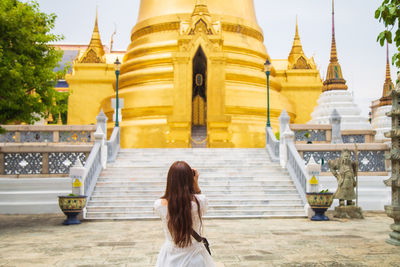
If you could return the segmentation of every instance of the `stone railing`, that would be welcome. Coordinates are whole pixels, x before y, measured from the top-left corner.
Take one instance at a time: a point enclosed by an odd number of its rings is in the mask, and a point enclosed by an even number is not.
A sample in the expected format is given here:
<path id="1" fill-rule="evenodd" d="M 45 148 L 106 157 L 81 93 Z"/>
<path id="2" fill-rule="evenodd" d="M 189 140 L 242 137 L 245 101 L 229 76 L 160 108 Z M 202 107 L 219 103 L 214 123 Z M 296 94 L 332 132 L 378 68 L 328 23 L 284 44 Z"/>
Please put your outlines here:
<path id="1" fill-rule="evenodd" d="M 102 157 L 101 152 L 102 148 L 102 144 L 100 142 L 95 144 L 89 156 L 84 168 L 84 174 L 82 179 L 84 183 L 84 189 L 83 194 L 87 196 L 89 200 L 92 193 L 97 182 L 97 178 L 98 178 L 103 168 L 102 163 Z"/>
<path id="2" fill-rule="evenodd" d="M 120 127 L 114 127 L 110 140 L 106 141 L 106 132 L 106 125 L 107 119 L 102 110 L 97 117 L 98 126 L 96 132 L 94 133 L 95 143 L 93 148 L 84 166 L 74 166 L 70 172 L 70 176 L 74 182 L 74 180 L 79 179 L 83 185 L 83 190 L 79 190 L 79 194 L 87 196 L 87 199 L 90 199 L 101 171 L 106 168 L 107 162 L 115 161 L 115 159 L 120 148 Z M 86 218 L 86 208 L 83 213 L 84 218 Z"/>
<path id="3" fill-rule="evenodd" d="M 111 162 L 115 161 L 117 154 L 120 148 L 120 128 L 118 127 L 114 127 L 112 134 L 109 141 L 107 141 L 107 152 L 108 150 L 107 162 Z"/>
<path id="4" fill-rule="evenodd" d="M 70 144 L 83 143 L 94 143 L 94 133 L 96 130 L 96 125 L 1 125 L 2 128 L 6 129 L 6 133 L 0 135 L 0 143 L 66 143 Z"/>
<path id="5" fill-rule="evenodd" d="M 305 192 L 306 194 L 307 179 L 307 175 L 305 170 L 305 166 L 304 162 L 297 151 L 295 145 L 291 142 L 287 142 L 286 146 L 287 146 L 286 153 L 287 151 L 287 162 L 286 167 L 290 175 L 293 180 L 297 190 L 299 193 L 303 202 L 303 204 L 306 204 L 306 197 Z"/>
<path id="6" fill-rule="evenodd" d="M 275 135 L 271 127 L 266 127 L 266 148 L 269 153 L 271 157 L 272 161 L 279 161 L 279 141 L 277 140 Z"/>
<path id="7" fill-rule="evenodd" d="M 22 144 L 8 143 L 0 146 L 0 175 L 16 176 L 33 175 L 40 175 L 65 176 L 69 173 L 69 169 L 78 158 L 84 163 L 92 148 L 92 144 L 76 145 L 52 144 Z"/>
<path id="8" fill-rule="evenodd" d="M 362 144 L 357 144 L 359 168 L 359 175 L 387 175 L 391 168 L 390 161 L 386 159 L 385 154 L 388 154 L 390 149 L 388 145 L 383 143 L 366 143 Z M 322 175 L 330 175 L 329 171 L 328 160 L 339 158 L 342 150 L 347 149 L 355 152 L 355 144 L 296 144 L 295 147 L 306 165 L 312 156 L 316 162 L 322 164 Z M 352 160 L 355 160 L 355 156 L 352 152 Z"/>
<path id="9" fill-rule="evenodd" d="M 330 143 L 331 141 L 332 133 L 332 129 L 331 125 L 327 125 L 305 124 L 290 124 L 290 128 L 294 133 L 295 142 L 298 143 L 305 143 L 308 141 L 310 141 L 314 143 Z M 309 133 L 309 137 L 307 138 L 305 133 Z"/>
<path id="10" fill-rule="evenodd" d="M 332 125 L 307 124 L 290 124 L 290 128 L 294 133 L 296 143 L 306 143 L 309 141 L 314 144 L 323 143 L 332 143 Z M 342 130 L 341 135 L 343 143 L 373 143 L 376 130 Z M 305 133 L 309 133 L 309 137 L 307 138 Z"/>

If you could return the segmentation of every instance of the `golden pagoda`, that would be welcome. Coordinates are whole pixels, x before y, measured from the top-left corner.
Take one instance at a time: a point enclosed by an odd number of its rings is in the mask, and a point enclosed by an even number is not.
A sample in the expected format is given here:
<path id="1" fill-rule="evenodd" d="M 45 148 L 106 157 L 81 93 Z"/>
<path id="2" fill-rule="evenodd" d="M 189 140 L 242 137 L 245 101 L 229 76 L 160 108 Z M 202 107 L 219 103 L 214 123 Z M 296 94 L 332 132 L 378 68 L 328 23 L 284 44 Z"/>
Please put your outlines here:
<path id="1" fill-rule="evenodd" d="M 281 84 L 281 94 L 289 99 L 295 109 L 294 112 L 295 116 L 291 116 L 291 122 L 302 124 L 308 122 L 311 118 L 311 114 L 321 93 L 322 85 L 322 81 L 313 57 L 309 58 L 305 55 L 300 39 L 298 28 L 298 23 L 296 18 L 295 34 L 292 48 L 287 59 L 273 59 L 272 63 L 276 70 L 276 76 Z"/>
<path id="2" fill-rule="evenodd" d="M 382 97 L 379 100 L 379 106 L 393 105 L 392 104 L 392 99 L 391 94 L 394 87 L 394 85 L 391 79 L 390 71 L 389 58 L 389 51 L 388 44 L 387 42 L 387 47 L 386 66 L 386 74 L 385 81 L 383 87 Z"/>
<path id="3" fill-rule="evenodd" d="M 268 57 L 272 63 L 270 79 L 270 114 L 272 127 L 276 131 L 279 127 L 278 118 L 283 108 L 289 113 L 292 122 L 303 123 L 308 121 L 322 88 L 322 82 L 314 60 L 305 56 L 300 40 L 297 23 L 294 43 L 288 59 L 274 60 L 270 58 L 263 43 L 264 37 L 256 19 L 253 0 L 173 0 L 167 1 L 141 0 L 138 20 L 131 32 L 131 42 L 123 58 L 119 79 L 119 97 L 123 99 L 122 119 L 119 124 L 121 129 L 121 146 L 125 148 L 178 147 L 191 147 L 193 133 L 197 128 L 204 132 L 206 147 L 264 147 L 267 106 L 267 81 L 263 65 Z M 71 94 L 69 99 L 68 124 L 82 124 L 93 123 L 98 112 L 102 108 L 107 116 L 109 133 L 114 126 L 112 119 L 114 111 L 111 105 L 111 99 L 116 97 L 115 78 L 111 59 L 107 51 L 103 55 L 96 17 L 95 26 L 89 48 L 79 55 L 73 66 L 73 73 L 67 77 Z M 82 115 L 82 104 L 91 111 Z"/>
<path id="4" fill-rule="evenodd" d="M 73 63 L 73 68 L 71 74 L 66 75 L 66 80 L 69 86 L 68 113 L 68 124 L 92 124 L 96 123 L 96 118 L 101 108 L 100 104 L 103 99 L 113 94 L 114 90 L 112 84 L 115 80 L 114 68 L 112 61 L 107 64 L 107 55 L 101 42 L 98 25 L 97 10 L 96 15 L 95 23 L 91 39 L 89 45 L 86 50 L 81 51 Z"/>
<path id="5" fill-rule="evenodd" d="M 323 83 L 323 91 L 338 90 L 347 90 L 348 88 L 346 84 L 346 82 L 343 77 L 341 67 L 338 61 L 337 54 L 335 35 L 334 18 L 334 1 L 332 0 L 332 36 L 331 49 L 330 62 L 328 66 L 326 78 L 324 82 Z"/>
<path id="6" fill-rule="evenodd" d="M 124 99 L 123 119 L 121 123 L 121 146 L 126 147 L 190 147 L 192 127 L 204 125 L 207 138 L 207 147 L 263 147 L 265 143 L 266 106 L 266 76 L 263 70 L 263 65 L 268 55 L 264 45 L 262 31 L 257 23 L 252 0 L 232 0 L 228 1 L 208 0 L 183 0 L 165 1 L 141 0 L 138 21 L 132 30 L 131 37 L 132 41 L 127 50 L 121 67 L 119 95 Z M 294 117 L 294 108 L 287 98 L 279 93 L 281 87 L 273 68 L 270 83 L 272 125 L 277 127 L 279 114 L 283 108 Z M 106 114 L 111 117 L 113 111 L 110 105 L 110 97 L 103 100 L 102 105 Z"/>

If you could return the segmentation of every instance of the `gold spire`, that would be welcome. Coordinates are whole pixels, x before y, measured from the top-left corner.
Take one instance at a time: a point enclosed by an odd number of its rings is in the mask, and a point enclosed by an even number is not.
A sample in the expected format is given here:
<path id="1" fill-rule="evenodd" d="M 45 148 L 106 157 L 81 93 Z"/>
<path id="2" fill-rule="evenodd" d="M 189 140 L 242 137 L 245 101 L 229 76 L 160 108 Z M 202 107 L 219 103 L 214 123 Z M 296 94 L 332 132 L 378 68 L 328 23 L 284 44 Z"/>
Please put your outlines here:
<path id="1" fill-rule="evenodd" d="M 192 14 L 192 16 L 198 16 L 205 15 L 209 15 L 209 13 L 207 5 L 206 0 L 196 0 L 196 2 L 194 10 Z"/>
<path id="2" fill-rule="evenodd" d="M 101 42 L 101 40 L 98 27 L 98 17 L 97 8 L 96 11 L 96 15 L 95 24 L 92 35 L 89 45 L 82 58 L 79 63 L 105 63 L 105 59 L 104 56 L 105 54 L 103 46 Z"/>
<path id="3" fill-rule="evenodd" d="M 386 71 L 385 84 L 384 82 L 382 97 L 381 97 L 379 105 L 382 106 L 388 105 L 392 105 L 391 91 L 392 91 L 394 87 L 393 83 L 391 79 L 390 70 L 389 59 L 389 55 L 388 42 L 387 44 Z"/>
<path id="4" fill-rule="evenodd" d="M 298 26 L 297 15 L 296 17 L 296 22 L 295 35 L 292 48 L 288 58 L 288 60 L 291 66 L 291 68 L 296 69 L 309 69 L 311 68 L 305 55 L 303 50 L 298 31 Z"/>
<path id="5" fill-rule="evenodd" d="M 322 91 L 337 90 L 347 90 L 347 86 L 342 74 L 341 67 L 338 61 L 335 37 L 334 18 L 334 0 L 332 0 L 332 36 L 331 51 L 330 62 L 328 66 L 327 72 L 326 79 L 323 84 L 323 88 Z"/>

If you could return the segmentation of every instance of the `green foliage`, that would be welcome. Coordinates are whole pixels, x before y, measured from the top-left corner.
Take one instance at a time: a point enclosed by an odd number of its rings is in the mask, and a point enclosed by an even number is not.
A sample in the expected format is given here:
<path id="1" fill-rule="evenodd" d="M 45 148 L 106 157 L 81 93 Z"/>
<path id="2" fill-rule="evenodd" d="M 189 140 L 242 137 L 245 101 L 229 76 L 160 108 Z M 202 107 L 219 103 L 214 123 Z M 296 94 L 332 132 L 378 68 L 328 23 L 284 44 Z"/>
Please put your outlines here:
<path id="1" fill-rule="evenodd" d="M 0 3 L 0 83 L 0 124 L 5 124 L 17 122 L 24 122 L 30 124 L 48 115 L 48 112 L 55 112 L 57 109 L 62 110 L 67 107 L 58 107 L 53 104 L 58 98 L 57 92 L 54 90 L 55 82 L 65 74 L 64 70 L 57 73 L 53 72 L 54 68 L 59 66 L 62 55 L 62 51 L 58 50 L 50 45 L 49 43 L 61 40 L 62 36 L 51 34 L 50 31 L 54 28 L 56 16 L 55 14 L 47 14 L 40 12 L 38 3 L 34 1 L 24 3 L 17 0 L 1 0 Z"/>
<path id="2" fill-rule="evenodd" d="M 386 29 L 378 35 L 377 40 L 382 47 L 387 41 L 390 45 L 393 41 L 394 42 L 398 52 L 393 55 L 392 60 L 393 64 L 400 68 L 400 30 L 399 26 L 400 22 L 400 0 L 384 0 L 380 7 L 375 11 L 375 18 L 384 23 Z M 394 31 L 394 36 L 392 35 Z"/>
<path id="3" fill-rule="evenodd" d="M 308 139 L 310 136 L 310 132 L 306 131 L 308 132 L 305 132 L 304 136 Z"/>

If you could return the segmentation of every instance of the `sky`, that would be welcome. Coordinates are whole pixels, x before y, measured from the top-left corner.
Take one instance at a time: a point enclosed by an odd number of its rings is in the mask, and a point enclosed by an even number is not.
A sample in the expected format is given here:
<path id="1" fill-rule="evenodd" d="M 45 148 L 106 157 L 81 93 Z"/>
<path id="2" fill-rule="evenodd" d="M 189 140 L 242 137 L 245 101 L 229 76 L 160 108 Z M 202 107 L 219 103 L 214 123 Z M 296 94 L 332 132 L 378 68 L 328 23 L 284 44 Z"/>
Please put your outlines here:
<path id="1" fill-rule="evenodd" d="M 356 103 L 362 111 L 362 115 L 367 116 L 370 109 L 371 101 L 381 97 L 383 85 L 385 78 L 386 56 L 386 48 L 379 45 L 376 41 L 377 36 L 384 28 L 383 24 L 374 18 L 374 13 L 383 0 L 335 0 L 335 22 L 336 42 L 339 62 L 342 68 L 343 75 L 349 88 L 353 93 Z M 254 0 L 255 9 L 258 22 L 264 34 L 264 42 L 268 52 L 272 59 L 280 59 L 287 58 L 292 46 L 295 31 L 296 15 L 298 19 L 299 32 L 304 51 L 307 57 L 313 56 L 324 80 L 329 61 L 331 42 L 331 0 Z M 114 39 L 113 50 L 126 50 L 130 42 L 130 33 L 137 20 L 140 0 L 37 0 L 41 10 L 47 13 L 55 13 L 57 17 L 54 33 L 62 34 L 65 39 L 59 43 L 72 44 L 88 44 L 93 30 L 96 11 L 98 8 L 98 21 L 101 39 L 103 43 L 109 46 L 112 34 L 116 26 L 117 33 Z M 391 78 L 395 83 L 397 69 L 391 64 Z M 396 48 L 389 46 L 389 58 L 391 58 Z"/>

